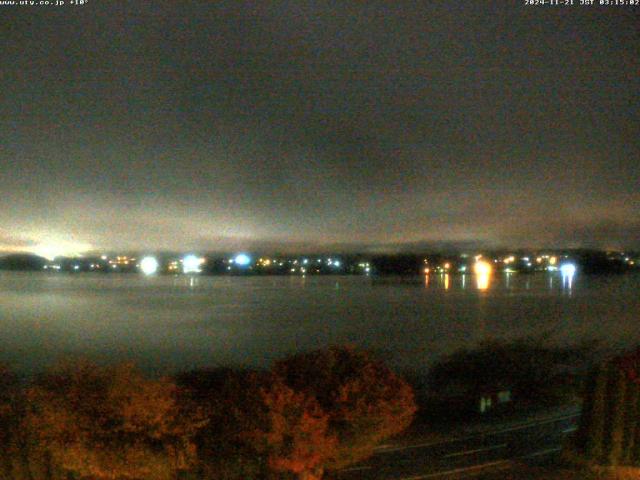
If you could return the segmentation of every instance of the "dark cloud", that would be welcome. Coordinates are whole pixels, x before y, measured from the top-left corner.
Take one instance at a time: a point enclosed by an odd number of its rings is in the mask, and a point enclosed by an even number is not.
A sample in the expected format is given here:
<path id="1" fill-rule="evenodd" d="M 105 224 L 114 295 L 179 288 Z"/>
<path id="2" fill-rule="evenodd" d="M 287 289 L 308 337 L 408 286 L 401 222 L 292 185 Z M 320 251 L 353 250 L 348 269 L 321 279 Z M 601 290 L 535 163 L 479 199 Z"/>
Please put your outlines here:
<path id="1" fill-rule="evenodd" d="M 38 244 L 64 239 L 98 248 L 197 248 L 289 242 L 293 245 L 380 245 L 427 241 L 609 243 L 638 238 L 610 225 L 637 224 L 640 214 L 629 206 L 637 203 L 640 180 L 639 148 L 640 68 L 637 17 L 630 8 L 540 8 L 472 1 L 454 5 L 429 2 L 344 2 L 339 6 L 313 1 L 142 3 L 104 1 L 73 9 L 2 9 L 7 42 L 1 51 L 3 95 L 0 105 L 0 188 L 3 194 L 0 226 Z"/>

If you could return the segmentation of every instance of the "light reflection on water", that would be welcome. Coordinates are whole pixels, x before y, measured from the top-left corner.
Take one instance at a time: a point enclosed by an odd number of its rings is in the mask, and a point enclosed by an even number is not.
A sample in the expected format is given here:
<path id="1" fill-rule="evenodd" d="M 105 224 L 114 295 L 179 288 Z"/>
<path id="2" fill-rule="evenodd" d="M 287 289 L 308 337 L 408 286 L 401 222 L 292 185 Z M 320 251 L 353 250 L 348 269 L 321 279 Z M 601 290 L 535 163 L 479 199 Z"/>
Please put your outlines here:
<path id="1" fill-rule="evenodd" d="M 492 277 L 491 273 L 478 273 L 480 274 L 476 274 L 476 281 L 477 289 L 481 291 L 484 291 L 489 289 L 491 278 Z"/>
<path id="2" fill-rule="evenodd" d="M 562 278 L 559 272 L 547 274 L 492 273 L 487 279 L 474 275 L 426 275 L 413 282 L 375 282 L 366 277 L 232 277 L 105 275 L 94 274 L 60 275 L 0 273 L 0 362 L 7 362 L 19 370 L 37 370 L 62 354 L 87 355 L 101 360 L 132 359 L 148 370 L 177 369 L 225 364 L 264 366 L 285 354 L 331 344 L 351 343 L 379 351 L 395 366 L 424 369 L 437 357 L 460 347 L 470 347 L 483 340 L 551 332 L 556 341 L 565 343 L 607 335 L 603 340 L 614 347 L 640 342 L 640 275 L 597 277 L 577 274 L 571 279 Z"/>
<path id="3" fill-rule="evenodd" d="M 562 283 L 563 289 L 565 289 L 569 291 L 571 291 L 573 285 L 574 273 L 564 273 L 563 271 L 562 276 Z"/>
<path id="4" fill-rule="evenodd" d="M 490 290 L 492 281 L 498 281 L 498 288 L 502 287 L 507 290 L 511 289 L 512 278 L 519 275 L 518 279 L 520 286 L 527 290 L 531 289 L 531 274 L 518 274 L 514 272 L 505 272 L 495 273 L 482 273 L 470 275 L 464 274 L 456 275 L 452 275 L 448 273 L 434 274 L 428 274 L 424 275 L 424 283 L 425 289 L 435 285 L 448 291 L 454 283 L 455 279 L 459 279 L 459 288 L 463 290 L 467 289 L 467 277 L 469 276 L 475 280 L 475 289 L 481 291 Z M 570 295 L 574 285 L 576 274 L 565 274 L 559 271 L 548 273 L 538 273 L 533 275 L 539 277 L 544 276 L 548 284 L 548 289 L 551 293 L 556 290 L 556 285 L 560 285 L 560 290 Z M 436 278 L 436 283 L 432 285 L 431 278 Z M 499 277 L 503 277 L 501 282 Z"/>

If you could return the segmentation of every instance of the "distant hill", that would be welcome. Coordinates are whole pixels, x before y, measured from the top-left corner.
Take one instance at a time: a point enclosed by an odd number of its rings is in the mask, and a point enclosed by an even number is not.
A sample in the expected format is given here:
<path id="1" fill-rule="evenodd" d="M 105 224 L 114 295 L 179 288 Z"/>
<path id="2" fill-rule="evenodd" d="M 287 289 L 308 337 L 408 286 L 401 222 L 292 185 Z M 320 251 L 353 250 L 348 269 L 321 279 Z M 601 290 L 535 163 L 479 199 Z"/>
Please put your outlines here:
<path id="1" fill-rule="evenodd" d="M 0 258 L 0 270 L 29 271 L 37 271 L 42 270 L 44 266 L 49 262 L 44 258 L 37 255 L 24 253 L 25 254 L 13 254 Z"/>

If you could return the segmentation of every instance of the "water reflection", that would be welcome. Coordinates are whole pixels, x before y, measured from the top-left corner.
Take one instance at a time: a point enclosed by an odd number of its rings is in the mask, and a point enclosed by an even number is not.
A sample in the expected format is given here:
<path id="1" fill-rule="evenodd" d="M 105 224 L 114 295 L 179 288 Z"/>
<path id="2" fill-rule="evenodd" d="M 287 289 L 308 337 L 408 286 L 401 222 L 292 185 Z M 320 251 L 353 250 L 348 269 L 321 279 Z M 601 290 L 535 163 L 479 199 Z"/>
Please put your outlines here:
<path id="1" fill-rule="evenodd" d="M 476 274 L 476 279 L 477 289 L 481 291 L 483 291 L 488 290 L 488 289 L 490 285 L 491 273 L 487 272 L 480 272 Z"/>
<path id="2" fill-rule="evenodd" d="M 561 273 L 562 277 L 562 283 L 563 289 L 567 288 L 567 290 L 571 291 L 573 283 L 573 279 L 576 271 L 575 265 L 569 263 L 563 264 L 560 268 Z"/>
<path id="3" fill-rule="evenodd" d="M 576 272 L 562 272 L 562 285 L 563 289 L 571 290 L 573 285 L 573 280 L 575 273 Z"/>
<path id="4" fill-rule="evenodd" d="M 492 265 L 488 262 L 478 258 L 474 266 L 474 270 L 476 277 L 477 289 L 483 291 L 489 289 L 490 279 L 493 269 Z"/>
<path id="5" fill-rule="evenodd" d="M 449 274 L 445 274 L 444 277 L 444 286 L 445 290 L 448 290 L 450 286 L 450 276 Z"/>
<path id="6" fill-rule="evenodd" d="M 640 338 L 640 322 L 636 321 L 640 306 L 640 275 L 585 276 L 578 270 L 570 283 L 567 276 L 563 290 L 561 273 L 511 273 L 507 295 L 506 276 L 496 272 L 488 276 L 449 274 L 449 290 L 444 291 L 445 276 L 428 275 L 400 285 L 365 277 L 329 277 L 308 275 L 306 279 L 283 277 L 192 277 L 120 275 L 35 275 L 0 273 L 0 363 L 7 363 L 20 372 L 42 368 L 63 352 L 74 352 L 107 361 L 131 360 L 152 371 L 230 364 L 268 368 L 272 361 L 294 351 L 344 343 L 388 351 L 390 363 L 403 368 L 427 368 L 431 360 L 460 348 L 473 346 L 482 340 L 534 335 L 542 331 L 554 332 L 554 341 L 571 343 L 583 338 L 600 338 L 610 347 L 630 344 Z M 603 318 L 606 318 L 606 337 L 603 333 Z M 334 290 L 338 280 L 340 291 Z"/>

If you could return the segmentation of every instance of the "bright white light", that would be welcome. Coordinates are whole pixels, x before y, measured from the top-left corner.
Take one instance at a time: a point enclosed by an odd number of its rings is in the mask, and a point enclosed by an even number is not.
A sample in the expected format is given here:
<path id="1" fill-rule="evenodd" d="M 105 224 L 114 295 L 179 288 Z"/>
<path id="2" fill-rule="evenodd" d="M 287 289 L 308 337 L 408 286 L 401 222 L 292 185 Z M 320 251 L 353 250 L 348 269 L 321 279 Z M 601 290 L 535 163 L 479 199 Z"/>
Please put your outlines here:
<path id="1" fill-rule="evenodd" d="M 155 257 L 147 256 L 142 259 L 140 263 L 140 268 L 142 272 L 146 275 L 153 275 L 158 271 L 159 265 L 158 261 Z"/>
<path id="2" fill-rule="evenodd" d="M 188 255 L 183 258 L 183 271 L 185 274 L 194 273 L 201 273 L 201 266 L 204 262 L 204 259 L 193 255 Z"/>
<path id="3" fill-rule="evenodd" d="M 241 253 L 236 256 L 234 260 L 237 265 L 244 266 L 250 264 L 251 260 L 249 256 L 245 254 Z"/>
<path id="4" fill-rule="evenodd" d="M 306 264 L 304 265 L 308 264 L 308 259 L 303 259 L 303 264 Z"/>
<path id="5" fill-rule="evenodd" d="M 336 260 L 333 263 L 333 265 L 336 267 L 340 267 L 341 264 L 340 261 Z"/>

